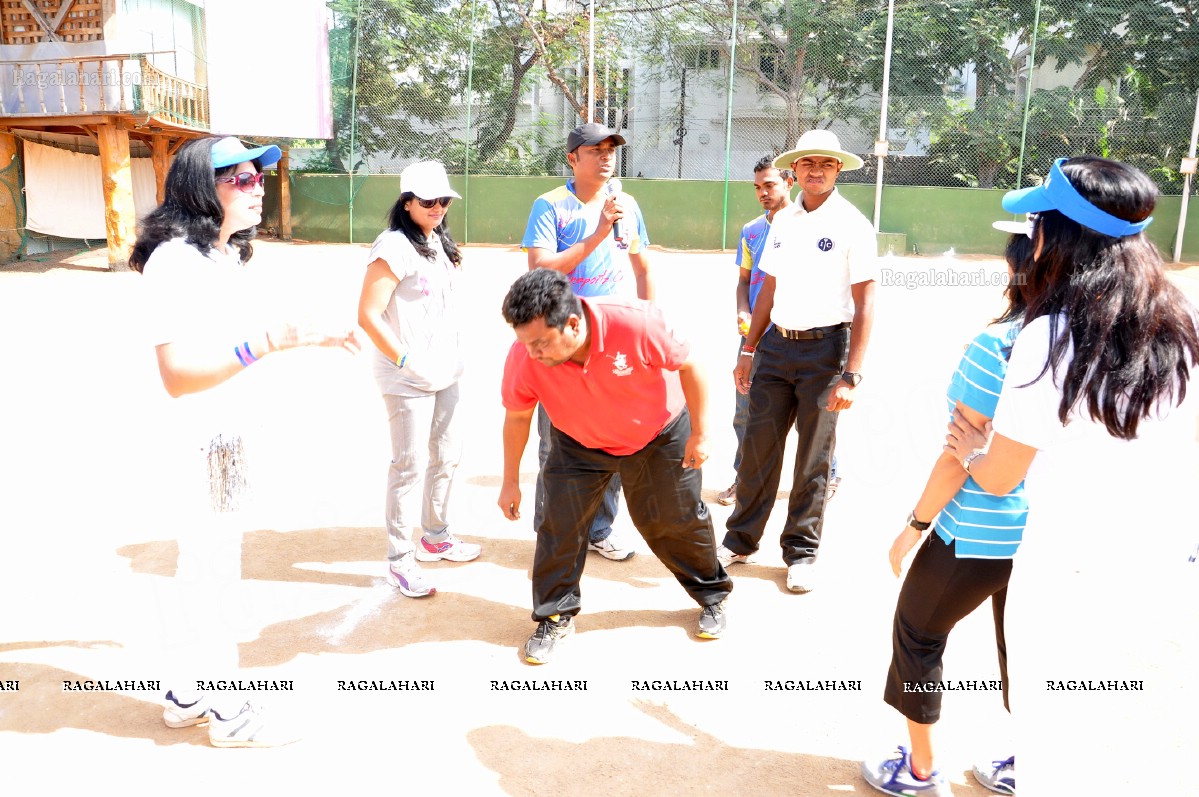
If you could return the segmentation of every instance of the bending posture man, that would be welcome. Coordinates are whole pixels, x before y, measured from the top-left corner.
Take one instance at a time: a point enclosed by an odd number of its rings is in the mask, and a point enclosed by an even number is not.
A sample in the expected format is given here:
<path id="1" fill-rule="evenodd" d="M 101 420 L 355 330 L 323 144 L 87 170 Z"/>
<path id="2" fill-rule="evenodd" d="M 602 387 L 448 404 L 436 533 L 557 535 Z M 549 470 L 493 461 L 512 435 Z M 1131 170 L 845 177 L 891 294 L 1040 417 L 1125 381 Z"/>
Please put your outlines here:
<path id="1" fill-rule="evenodd" d="M 611 480 L 620 475 L 631 519 L 650 548 L 702 608 L 696 634 L 704 638 L 719 638 L 725 627 L 724 602 L 733 585 L 717 558 L 711 517 L 700 495 L 700 468 L 709 456 L 705 429 L 706 383 L 701 369 L 688 358 L 689 346 L 668 325 L 660 311 L 648 301 L 610 297 L 577 298 L 564 274 L 541 268 L 520 276 L 504 299 L 503 314 L 517 336 L 505 363 L 502 392 L 505 409 L 503 482 L 498 503 L 508 520 L 520 518 L 519 464 L 528 439 L 534 407 L 540 402 L 552 419 L 551 446 L 542 474 L 547 501 L 538 528 L 532 576 L 533 616 L 539 627 L 523 647 L 526 660 L 537 665 L 549 661 L 559 644 L 574 632 L 573 617 L 581 607 L 580 581 L 585 562 L 588 526 Z"/>

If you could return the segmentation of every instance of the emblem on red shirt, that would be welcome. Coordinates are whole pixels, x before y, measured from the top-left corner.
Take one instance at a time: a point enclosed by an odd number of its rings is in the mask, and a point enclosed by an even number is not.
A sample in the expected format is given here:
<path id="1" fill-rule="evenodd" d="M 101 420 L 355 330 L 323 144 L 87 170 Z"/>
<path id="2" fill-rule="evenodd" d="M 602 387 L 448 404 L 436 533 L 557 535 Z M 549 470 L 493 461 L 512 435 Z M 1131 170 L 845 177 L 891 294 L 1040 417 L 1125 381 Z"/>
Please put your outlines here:
<path id="1" fill-rule="evenodd" d="M 614 375 L 619 376 L 628 376 L 633 373 L 633 369 L 628 365 L 626 355 L 618 351 L 614 357 L 613 370 Z"/>

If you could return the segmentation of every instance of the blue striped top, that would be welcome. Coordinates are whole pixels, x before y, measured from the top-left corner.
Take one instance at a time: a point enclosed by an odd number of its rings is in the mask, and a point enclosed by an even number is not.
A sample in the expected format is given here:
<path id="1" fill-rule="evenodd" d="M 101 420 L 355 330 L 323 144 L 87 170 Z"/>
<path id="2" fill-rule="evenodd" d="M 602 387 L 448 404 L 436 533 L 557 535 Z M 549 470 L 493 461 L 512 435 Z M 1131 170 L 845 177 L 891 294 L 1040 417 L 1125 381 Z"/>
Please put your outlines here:
<path id="1" fill-rule="evenodd" d="M 1020 542 L 1028 511 L 1023 482 L 1004 497 L 992 496 L 968 476 L 965 484 L 938 516 L 935 522 L 937 532 L 947 544 L 956 540 L 955 550 L 957 558 L 982 558 L 995 559 L 1012 558 Z M 993 417 L 1008 366 L 1007 357 L 1019 331 L 1018 323 L 1009 322 L 991 326 L 975 338 L 966 349 L 949 386 L 947 397 L 950 415 L 958 402 L 989 418 Z"/>

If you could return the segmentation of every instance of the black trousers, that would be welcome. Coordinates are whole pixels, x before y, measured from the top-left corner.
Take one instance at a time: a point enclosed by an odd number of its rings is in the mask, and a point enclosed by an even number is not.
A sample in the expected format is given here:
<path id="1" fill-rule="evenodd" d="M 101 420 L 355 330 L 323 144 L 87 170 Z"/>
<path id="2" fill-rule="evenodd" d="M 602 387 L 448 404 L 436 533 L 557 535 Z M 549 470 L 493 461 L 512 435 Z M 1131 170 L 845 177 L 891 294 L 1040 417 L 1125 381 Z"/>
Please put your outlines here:
<path id="1" fill-rule="evenodd" d="M 942 660 L 950 631 L 987 599 L 991 599 L 1004 703 L 1008 705 L 1007 657 L 1004 630 L 1004 610 L 1012 560 L 955 558 L 955 544 L 946 545 L 935 531 L 931 531 L 914 558 L 898 598 L 893 627 L 893 655 L 886 682 L 884 700 L 910 720 L 923 724 L 932 724 L 939 720 L 942 694 L 938 691 L 905 691 L 904 683 L 942 682 Z"/>
<path id="2" fill-rule="evenodd" d="M 655 555 L 667 567 L 692 598 L 703 607 L 721 602 L 732 590 L 732 581 L 716 559 L 713 526 L 706 504 L 701 499 L 701 470 L 681 468 L 686 442 L 692 432 L 687 409 L 639 452 L 619 457 L 583 445 L 554 427 L 550 451 L 542 471 L 546 497 L 544 516 L 538 529 L 532 577 L 533 619 L 538 621 L 554 615 L 574 616 L 581 608 L 580 581 L 587 555 L 589 527 L 610 480 L 619 473 L 630 518 Z"/>
<path id="3" fill-rule="evenodd" d="M 826 491 L 838 415 L 825 409 L 828 396 L 840 378 L 848 351 L 849 329 L 839 330 L 819 340 L 787 340 L 773 327 L 760 341 L 755 359 L 759 360 L 749 393 L 749 416 L 741 449 L 741 461 L 737 476 L 736 508 L 728 520 L 723 544 L 737 554 L 749 554 L 758 550 L 780 483 L 786 437 L 793 424 L 799 434 L 788 511 L 780 540 L 784 560 L 788 565 L 816 558 L 822 532 Z"/>

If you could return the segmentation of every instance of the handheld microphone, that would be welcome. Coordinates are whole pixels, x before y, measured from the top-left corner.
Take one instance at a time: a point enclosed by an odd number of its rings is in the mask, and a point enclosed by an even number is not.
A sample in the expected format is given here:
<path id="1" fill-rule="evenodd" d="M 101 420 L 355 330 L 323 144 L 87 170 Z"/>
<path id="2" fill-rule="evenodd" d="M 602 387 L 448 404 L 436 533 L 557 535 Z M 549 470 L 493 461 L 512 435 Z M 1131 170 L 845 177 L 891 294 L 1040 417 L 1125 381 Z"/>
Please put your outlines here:
<path id="1" fill-rule="evenodd" d="M 622 187 L 621 182 L 618 178 L 611 178 L 606 184 L 606 190 L 609 195 L 615 195 L 621 192 Z M 624 226 L 623 219 L 617 219 L 613 225 L 613 236 L 616 241 L 621 242 L 624 240 L 623 229 Z"/>

